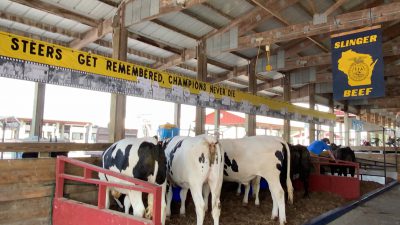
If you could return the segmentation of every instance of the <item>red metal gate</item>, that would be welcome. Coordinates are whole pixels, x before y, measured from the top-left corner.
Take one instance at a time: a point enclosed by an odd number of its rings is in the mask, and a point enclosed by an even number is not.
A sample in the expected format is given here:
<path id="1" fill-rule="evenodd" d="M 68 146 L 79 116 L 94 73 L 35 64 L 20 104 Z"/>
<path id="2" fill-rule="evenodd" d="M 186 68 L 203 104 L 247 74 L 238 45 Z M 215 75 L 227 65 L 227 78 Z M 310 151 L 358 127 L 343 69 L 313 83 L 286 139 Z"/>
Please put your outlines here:
<path id="1" fill-rule="evenodd" d="M 316 174 L 312 174 L 310 177 L 310 191 L 322 191 L 334 193 L 339 195 L 346 199 L 358 199 L 360 196 L 360 191 L 359 168 L 359 164 L 357 163 L 347 161 L 339 160 L 335 162 L 323 157 L 312 157 L 312 162 L 316 170 Z M 320 166 L 340 166 L 353 167 L 355 171 L 355 177 L 336 176 L 326 175 L 320 173 Z"/>
<path id="2" fill-rule="evenodd" d="M 86 163 L 63 156 L 57 157 L 56 172 L 56 184 L 55 197 L 53 203 L 53 225 L 118 225 L 143 225 L 141 224 L 157 225 L 161 225 L 161 207 L 162 189 L 160 186 L 122 175 L 118 173 L 108 170 Z M 105 196 L 107 187 L 115 187 L 138 191 L 153 194 L 153 219 L 151 220 L 136 217 L 111 210 L 105 208 Z M 69 199 L 63 197 L 64 185 L 65 180 L 70 180 L 85 183 L 98 185 L 98 202 L 97 206 L 87 204 Z M 104 181 L 92 177 L 93 172 L 103 173 L 120 179 L 128 182 L 132 185 Z M 66 163 L 82 168 L 84 172 L 82 177 L 64 173 L 64 169 Z"/>

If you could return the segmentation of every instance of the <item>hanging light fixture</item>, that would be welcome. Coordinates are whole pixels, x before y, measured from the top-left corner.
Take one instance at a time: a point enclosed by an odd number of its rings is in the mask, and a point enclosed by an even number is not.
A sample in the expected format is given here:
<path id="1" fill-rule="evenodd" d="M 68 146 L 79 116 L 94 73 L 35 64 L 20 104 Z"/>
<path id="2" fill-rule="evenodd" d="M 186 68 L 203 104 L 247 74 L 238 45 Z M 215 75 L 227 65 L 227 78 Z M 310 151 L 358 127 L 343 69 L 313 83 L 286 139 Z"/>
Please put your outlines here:
<path id="1" fill-rule="evenodd" d="M 270 47 L 268 44 L 265 46 L 266 58 L 266 71 L 268 72 L 272 71 L 272 65 L 270 65 Z"/>

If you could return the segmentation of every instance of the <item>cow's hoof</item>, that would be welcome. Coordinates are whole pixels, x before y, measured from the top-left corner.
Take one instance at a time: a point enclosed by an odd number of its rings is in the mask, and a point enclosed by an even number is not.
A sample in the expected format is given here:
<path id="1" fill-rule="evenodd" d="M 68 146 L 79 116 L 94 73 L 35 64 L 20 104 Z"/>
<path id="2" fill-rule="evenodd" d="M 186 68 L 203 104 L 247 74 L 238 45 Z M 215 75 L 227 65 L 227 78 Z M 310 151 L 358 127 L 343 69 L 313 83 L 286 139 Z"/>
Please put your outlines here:
<path id="1" fill-rule="evenodd" d="M 186 214 L 185 213 L 178 215 L 183 218 L 187 217 L 186 216 Z"/>
<path id="2" fill-rule="evenodd" d="M 238 193 L 237 191 L 236 196 L 240 196 L 241 193 L 240 192 Z"/>
<path id="3" fill-rule="evenodd" d="M 152 218 L 152 211 L 148 209 L 146 209 L 145 212 L 145 218 L 150 219 Z"/>
<path id="4" fill-rule="evenodd" d="M 247 207 L 248 205 L 248 203 L 242 202 L 242 206 Z"/>
<path id="5" fill-rule="evenodd" d="M 278 221 L 278 216 L 271 216 L 271 220 L 274 221 Z"/>

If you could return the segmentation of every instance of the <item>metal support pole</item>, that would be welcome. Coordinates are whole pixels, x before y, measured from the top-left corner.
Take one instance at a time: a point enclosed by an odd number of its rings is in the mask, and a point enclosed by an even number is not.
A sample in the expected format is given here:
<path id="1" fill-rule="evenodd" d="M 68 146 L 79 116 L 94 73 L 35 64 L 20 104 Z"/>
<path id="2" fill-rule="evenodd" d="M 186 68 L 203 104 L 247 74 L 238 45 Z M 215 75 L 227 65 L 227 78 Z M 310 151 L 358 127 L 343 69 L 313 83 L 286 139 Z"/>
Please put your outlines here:
<path id="1" fill-rule="evenodd" d="M 398 171 L 398 158 L 397 160 L 398 154 L 398 148 L 397 144 L 398 145 L 396 140 L 397 140 L 396 134 L 396 130 L 394 127 L 393 133 L 394 131 L 395 146 L 395 159 L 396 167 L 396 171 Z"/>
<path id="2" fill-rule="evenodd" d="M 385 185 L 386 183 L 386 152 L 385 148 L 386 144 L 385 139 L 385 129 L 383 126 L 383 147 L 384 163 L 384 171 Z"/>

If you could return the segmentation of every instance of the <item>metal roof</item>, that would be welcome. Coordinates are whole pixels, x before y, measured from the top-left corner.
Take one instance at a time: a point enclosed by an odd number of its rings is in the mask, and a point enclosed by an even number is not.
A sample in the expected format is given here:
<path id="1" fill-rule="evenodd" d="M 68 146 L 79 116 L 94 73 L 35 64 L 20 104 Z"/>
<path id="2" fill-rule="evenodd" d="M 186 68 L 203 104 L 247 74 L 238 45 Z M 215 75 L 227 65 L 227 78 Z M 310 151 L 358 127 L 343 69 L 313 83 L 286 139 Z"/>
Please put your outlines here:
<path id="1" fill-rule="evenodd" d="M 226 26 L 230 21 L 229 19 L 222 15 L 221 15 L 208 7 L 203 5 L 197 5 L 190 8 L 186 10 L 190 12 L 191 12 L 203 18 L 207 18 L 210 21 L 214 23 L 220 27 Z"/>
<path id="2" fill-rule="evenodd" d="M 239 17 L 254 8 L 254 6 L 246 1 L 247 0 L 228 0 L 230 1 L 222 0 L 210 0 L 209 3 L 211 5 L 225 13 L 235 18 Z"/>
<path id="3" fill-rule="evenodd" d="M 179 12 L 175 12 L 177 13 L 170 13 L 158 19 L 161 21 L 167 24 L 194 35 L 198 37 L 201 37 L 209 32 L 213 30 L 213 28 L 204 23 L 193 18 L 189 16 Z"/>
<path id="4" fill-rule="evenodd" d="M 196 46 L 196 40 L 193 39 L 177 32 L 171 30 L 155 23 L 149 21 L 145 21 L 145 22 L 140 23 L 129 27 L 128 30 L 134 33 L 143 35 L 155 40 L 181 48 L 192 48 Z"/>
<path id="5" fill-rule="evenodd" d="M 73 11 L 82 15 L 88 17 L 95 19 L 104 19 L 109 18 L 115 15 L 116 10 L 117 9 L 113 7 L 97 0 L 43 0 L 41 1 L 46 2 L 52 4 L 56 6 L 60 6 L 63 8 Z"/>

